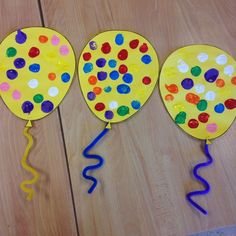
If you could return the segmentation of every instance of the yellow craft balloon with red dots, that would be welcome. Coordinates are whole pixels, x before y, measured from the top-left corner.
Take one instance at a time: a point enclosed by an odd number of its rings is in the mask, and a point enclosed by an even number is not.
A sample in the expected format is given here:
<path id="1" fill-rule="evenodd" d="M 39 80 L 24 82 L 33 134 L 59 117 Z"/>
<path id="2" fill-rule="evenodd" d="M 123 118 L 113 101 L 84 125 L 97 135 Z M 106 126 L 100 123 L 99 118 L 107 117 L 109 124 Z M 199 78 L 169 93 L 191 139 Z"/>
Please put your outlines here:
<path id="1" fill-rule="evenodd" d="M 40 119 L 52 112 L 60 103 L 68 91 L 71 84 L 75 68 L 75 58 L 73 50 L 67 39 L 59 33 L 51 29 L 40 27 L 33 27 L 31 28 L 25 28 L 12 33 L 3 40 L 0 46 L 0 89 L 1 95 L 5 103 L 14 114 L 22 119 L 30 121 Z"/>
<path id="2" fill-rule="evenodd" d="M 150 96 L 155 86 L 158 77 L 159 67 L 157 55 L 152 45 L 143 37 L 135 33 L 127 31 L 108 31 L 100 34 L 91 39 L 84 49 L 79 60 L 79 80 L 83 95 L 90 109 L 97 117 L 106 122 L 111 123 L 121 122 L 125 120 L 137 112 L 145 103 Z"/>
<path id="3" fill-rule="evenodd" d="M 163 66 L 160 77 L 160 90 L 163 101 L 169 113 L 176 124 L 189 134 L 196 138 L 204 140 L 213 139 L 225 133 L 234 121 L 236 114 L 236 62 L 229 54 L 222 50 L 208 45 L 193 45 L 178 49 L 168 57 Z"/>

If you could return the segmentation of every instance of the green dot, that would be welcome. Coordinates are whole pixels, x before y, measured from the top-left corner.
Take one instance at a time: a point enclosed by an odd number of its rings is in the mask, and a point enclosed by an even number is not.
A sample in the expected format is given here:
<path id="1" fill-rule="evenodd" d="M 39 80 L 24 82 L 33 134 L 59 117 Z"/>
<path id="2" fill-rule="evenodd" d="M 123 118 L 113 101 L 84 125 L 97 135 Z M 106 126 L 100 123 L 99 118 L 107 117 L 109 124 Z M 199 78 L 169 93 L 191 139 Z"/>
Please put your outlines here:
<path id="1" fill-rule="evenodd" d="M 117 112 L 120 116 L 124 116 L 129 113 L 129 107 L 127 106 L 120 106 L 117 111 Z"/>
<path id="2" fill-rule="evenodd" d="M 186 113 L 184 112 L 180 112 L 176 115 L 175 119 L 175 123 L 180 124 L 184 124 L 186 119 Z"/>
<path id="3" fill-rule="evenodd" d="M 201 73 L 201 68 L 198 66 L 196 66 L 191 69 L 191 74 L 194 76 L 199 76 Z"/>
<path id="4" fill-rule="evenodd" d="M 36 94 L 33 98 L 34 102 L 37 103 L 41 103 L 42 102 L 44 98 L 43 95 L 39 94 Z"/>
<path id="5" fill-rule="evenodd" d="M 11 47 L 7 49 L 6 54 L 8 57 L 14 57 L 16 55 L 17 51 L 15 48 Z"/>
<path id="6" fill-rule="evenodd" d="M 198 110 L 201 111 L 205 111 L 207 108 L 207 101 L 205 100 L 200 100 L 198 104 L 197 105 Z"/>

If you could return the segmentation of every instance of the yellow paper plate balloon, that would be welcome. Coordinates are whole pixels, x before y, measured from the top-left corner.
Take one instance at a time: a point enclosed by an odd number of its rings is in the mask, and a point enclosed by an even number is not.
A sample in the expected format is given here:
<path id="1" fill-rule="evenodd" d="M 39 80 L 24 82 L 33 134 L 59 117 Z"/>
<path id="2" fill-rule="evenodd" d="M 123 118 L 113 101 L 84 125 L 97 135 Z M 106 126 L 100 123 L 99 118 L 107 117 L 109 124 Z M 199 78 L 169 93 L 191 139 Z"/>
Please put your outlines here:
<path id="1" fill-rule="evenodd" d="M 169 113 L 174 121 L 186 132 L 196 138 L 205 140 L 209 139 L 213 139 L 223 134 L 230 127 L 236 116 L 236 90 L 236 62 L 229 54 L 217 48 L 206 45 L 193 45 L 178 49 L 168 57 L 163 66 L 160 77 L 160 90 L 163 101 Z"/>
<path id="2" fill-rule="evenodd" d="M 126 31 L 108 31 L 97 35 L 86 45 L 79 60 L 79 80 L 83 95 L 90 109 L 98 118 L 106 122 L 113 123 L 119 122 L 125 120 L 137 112 L 144 104 L 150 96 L 155 86 L 158 77 L 159 67 L 157 55 L 151 44 L 143 37 L 135 33 Z"/>

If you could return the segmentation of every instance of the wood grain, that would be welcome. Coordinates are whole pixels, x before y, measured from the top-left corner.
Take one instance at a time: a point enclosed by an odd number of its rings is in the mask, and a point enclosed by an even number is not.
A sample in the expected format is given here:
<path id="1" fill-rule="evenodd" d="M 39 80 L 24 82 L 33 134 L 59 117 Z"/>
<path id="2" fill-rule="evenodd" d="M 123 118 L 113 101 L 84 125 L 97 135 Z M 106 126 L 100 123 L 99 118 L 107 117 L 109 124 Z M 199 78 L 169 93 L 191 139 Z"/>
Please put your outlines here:
<path id="1" fill-rule="evenodd" d="M 66 161 L 61 132 L 59 119 L 57 111 L 42 120 L 34 122 L 34 126 L 31 130 L 35 140 L 35 144 L 29 156 L 30 162 L 39 172 L 41 176 L 40 180 L 36 186 L 36 193 L 32 201 L 28 202 L 25 198 L 25 194 L 21 191 L 19 186 L 22 181 L 27 178 L 31 178 L 31 176 L 21 168 L 20 162 L 26 146 L 26 140 L 22 133 L 26 122 L 14 116 L 0 100 L 1 113 L 0 126 L 1 127 L 0 146 L 1 153 L 0 156 L 0 184 L 1 188 L 0 195 L 0 210 L 1 214 L 0 221 L 0 235 L 3 236 L 54 236 L 77 235 L 68 175 Z M 14 0 L 3 0 L 0 4 L 0 26 L 1 30 L 0 34 L 1 40 L 11 32 L 19 28 L 30 26 L 37 26 L 41 25 L 38 3 L 36 0 L 26 0 L 22 1 Z"/>

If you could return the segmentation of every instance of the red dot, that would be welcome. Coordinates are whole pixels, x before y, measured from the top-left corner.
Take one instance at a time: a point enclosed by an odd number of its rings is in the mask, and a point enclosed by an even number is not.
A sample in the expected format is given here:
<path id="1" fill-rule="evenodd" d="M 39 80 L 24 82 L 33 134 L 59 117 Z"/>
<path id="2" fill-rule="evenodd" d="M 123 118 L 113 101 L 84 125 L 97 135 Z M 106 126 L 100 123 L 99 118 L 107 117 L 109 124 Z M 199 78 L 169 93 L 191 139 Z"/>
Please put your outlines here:
<path id="1" fill-rule="evenodd" d="M 95 109 L 98 111 L 101 111 L 105 109 L 105 105 L 102 103 L 98 103 L 95 105 Z"/>
<path id="2" fill-rule="evenodd" d="M 145 76 L 142 80 L 143 84 L 148 85 L 151 83 L 151 78 L 147 76 Z"/>
<path id="3" fill-rule="evenodd" d="M 104 54 L 106 54 L 110 53 L 111 49 L 111 47 L 109 43 L 108 42 L 104 42 L 106 43 L 103 43 L 101 50 Z"/>
<path id="4" fill-rule="evenodd" d="M 227 99 L 224 103 L 226 107 L 226 108 L 231 110 L 235 108 L 236 108 L 236 100 L 234 99 Z"/>
<path id="5" fill-rule="evenodd" d="M 198 117 L 198 120 L 203 123 L 207 123 L 209 118 L 209 114 L 205 113 L 200 113 Z"/>
<path id="6" fill-rule="evenodd" d="M 139 47 L 140 52 L 144 53 L 148 51 L 148 47 L 146 43 L 143 43 L 140 47 L 140 49 Z"/>
<path id="7" fill-rule="evenodd" d="M 29 56 L 29 57 L 33 58 L 38 56 L 40 54 L 40 50 L 36 47 L 31 47 L 31 49 L 30 49 L 28 54 Z"/>
<path id="8" fill-rule="evenodd" d="M 48 37 L 44 35 L 40 35 L 39 38 L 40 43 L 46 43 L 48 41 Z"/>
<path id="9" fill-rule="evenodd" d="M 140 40 L 136 39 L 131 41 L 130 42 L 129 44 L 130 48 L 134 49 L 138 47 L 139 41 Z"/>
<path id="10" fill-rule="evenodd" d="M 199 122 L 195 119 L 190 119 L 188 123 L 188 126 L 191 128 L 197 128 L 199 124 Z"/>
<path id="11" fill-rule="evenodd" d="M 128 70 L 127 66 L 123 64 L 121 66 L 120 64 L 119 71 L 121 74 L 125 74 Z"/>
<path id="12" fill-rule="evenodd" d="M 91 58 L 91 53 L 87 52 L 83 54 L 83 58 L 85 61 L 89 61 Z"/>
<path id="13" fill-rule="evenodd" d="M 128 51 L 126 49 L 122 49 L 118 54 L 118 58 L 121 60 L 126 60 L 128 56 Z"/>

